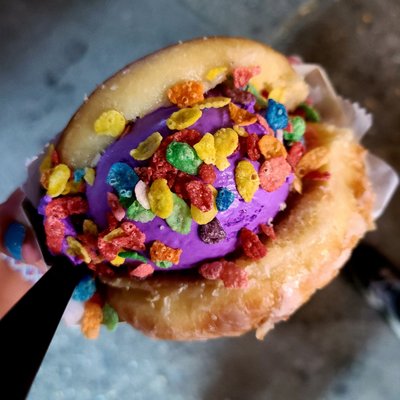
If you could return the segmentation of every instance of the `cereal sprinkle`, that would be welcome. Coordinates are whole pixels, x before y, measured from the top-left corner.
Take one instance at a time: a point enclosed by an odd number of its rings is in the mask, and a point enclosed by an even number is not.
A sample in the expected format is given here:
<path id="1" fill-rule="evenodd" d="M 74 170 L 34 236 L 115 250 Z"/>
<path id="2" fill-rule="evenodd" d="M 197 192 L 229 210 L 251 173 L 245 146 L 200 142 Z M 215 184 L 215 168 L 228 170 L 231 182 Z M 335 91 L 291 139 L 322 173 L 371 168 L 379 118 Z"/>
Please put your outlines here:
<path id="1" fill-rule="evenodd" d="M 150 248 L 150 255 L 151 261 L 155 262 L 168 261 L 176 265 L 179 263 L 180 257 L 182 253 L 182 249 L 175 249 L 168 246 L 161 242 L 162 241 L 155 240 Z"/>
<path id="2" fill-rule="evenodd" d="M 235 180 L 237 189 L 239 193 L 246 202 L 250 202 L 253 198 L 255 193 L 258 189 L 260 185 L 260 180 L 257 172 L 254 167 L 249 161 L 243 160 L 238 163 L 235 170 Z"/>
<path id="3" fill-rule="evenodd" d="M 189 80 L 175 85 L 168 90 L 167 95 L 171 103 L 176 104 L 179 108 L 189 107 L 194 105 L 205 99 L 203 94 L 204 90 L 203 84 L 201 82 Z"/>
<path id="4" fill-rule="evenodd" d="M 198 108 L 184 108 L 180 110 L 173 113 L 167 120 L 167 127 L 171 130 L 181 130 L 189 127 L 193 125 L 197 120 L 201 118 L 203 112 Z"/>
<path id="5" fill-rule="evenodd" d="M 121 135 L 125 128 L 126 120 L 122 113 L 115 110 L 109 110 L 103 112 L 96 120 L 94 124 L 94 128 L 95 132 L 99 135 L 105 135 L 115 137 L 115 138 Z"/>

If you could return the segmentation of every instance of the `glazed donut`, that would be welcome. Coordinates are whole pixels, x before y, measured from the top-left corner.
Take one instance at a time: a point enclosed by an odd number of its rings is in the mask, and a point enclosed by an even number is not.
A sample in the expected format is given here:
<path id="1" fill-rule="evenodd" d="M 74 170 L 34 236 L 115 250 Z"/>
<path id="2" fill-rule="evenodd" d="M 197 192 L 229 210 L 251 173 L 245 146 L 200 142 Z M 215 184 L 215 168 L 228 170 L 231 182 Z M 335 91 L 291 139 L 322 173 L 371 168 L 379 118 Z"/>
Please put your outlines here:
<path id="1" fill-rule="evenodd" d="M 321 121 L 308 122 L 304 132 L 295 138 L 302 126 L 293 119 L 279 127 L 273 118 L 258 119 L 258 127 L 264 134 L 248 132 L 255 119 L 248 123 L 234 118 L 232 113 L 239 108 L 244 118 L 252 118 L 258 111 L 277 107 L 292 118 L 299 117 L 299 106 L 308 108 L 306 101 L 310 89 L 283 55 L 260 43 L 240 38 L 203 38 L 172 46 L 144 58 L 124 68 L 96 89 L 80 108 L 66 127 L 56 148 L 59 159 L 51 164 L 42 182 L 48 191 L 55 190 L 47 200 L 46 207 L 59 195 L 77 195 L 84 202 L 81 191 L 57 187 L 59 180 L 52 178 L 57 162 L 76 172 L 97 168 L 96 180 L 88 179 L 91 186 L 86 193 L 90 209 L 83 208 L 103 232 L 92 247 L 77 234 L 77 240 L 68 242 L 66 253 L 75 260 L 87 262 L 101 281 L 100 291 L 104 300 L 117 312 L 121 321 L 125 321 L 151 337 L 176 340 L 194 340 L 240 335 L 256 328 L 257 338 L 261 338 L 278 322 L 286 319 L 316 291 L 332 280 L 349 257 L 352 250 L 367 231 L 373 228 L 372 210 L 374 197 L 365 167 L 365 150 L 356 140 L 350 129 L 336 127 Z M 210 247 L 198 247 L 192 236 L 167 233 L 168 225 L 143 230 L 147 239 L 154 243 L 161 239 L 179 260 L 172 269 L 164 271 L 157 257 L 134 267 L 118 266 L 125 244 L 116 253 L 110 244 L 118 233 L 123 235 L 127 226 L 121 227 L 127 216 L 118 204 L 108 201 L 108 218 L 99 204 L 106 201 L 105 180 L 111 164 L 128 162 L 124 148 L 134 133 L 147 136 L 161 126 L 151 129 L 146 126 L 147 117 L 184 109 L 171 94 L 171 88 L 179 87 L 186 82 L 195 82 L 199 98 L 190 103 L 191 91 L 182 101 L 191 112 L 210 98 L 228 99 L 231 118 L 237 124 L 224 125 L 236 139 L 234 147 L 226 157 L 241 153 L 231 163 L 235 169 L 236 189 L 232 178 L 225 178 L 226 186 L 236 199 L 242 197 L 236 208 L 224 212 L 229 216 L 221 220 L 225 240 L 232 244 L 227 254 L 221 254 L 222 242 L 211 242 L 209 237 L 200 239 Z M 252 212 L 251 200 L 268 199 L 276 205 L 271 215 L 265 214 L 264 227 L 281 210 L 273 224 L 273 234 L 261 235 L 254 221 L 262 215 L 265 206 L 253 211 L 257 216 L 238 218 L 237 212 Z M 168 177 L 156 178 L 148 178 L 148 207 L 142 206 L 156 215 L 156 220 L 168 219 L 165 202 L 152 192 L 156 181 L 166 181 L 162 197 L 174 188 Z M 96 133 L 96 123 L 101 115 L 109 110 L 118 111 L 106 123 L 112 124 L 115 118 L 123 117 L 127 122 L 120 137 Z M 267 136 L 275 143 L 279 142 L 278 150 L 262 149 L 253 157 L 243 146 L 251 135 Z M 193 213 L 193 206 L 202 207 L 199 197 L 206 199 L 210 192 L 196 177 L 195 184 L 202 189 L 195 195 L 179 192 L 179 197 L 192 204 L 192 216 L 199 226 L 211 223 L 196 219 Z M 278 186 L 272 187 L 268 174 L 261 171 L 266 162 L 280 158 L 280 172 L 289 168 Z M 261 176 L 247 175 L 245 180 L 256 180 L 258 184 L 253 192 L 246 182 L 239 185 L 238 160 L 250 160 L 246 166 Z M 248 228 L 253 241 L 243 253 L 240 248 L 239 233 Z M 287 161 L 294 143 L 304 150 L 296 165 Z M 253 94 L 256 104 L 241 106 L 240 91 Z M 228 283 L 222 279 L 224 269 L 235 268 L 237 281 Z M 230 169 L 208 160 L 207 165 L 217 165 L 217 182 Z M 186 177 L 196 175 L 167 157 L 170 163 Z M 149 253 L 138 233 L 137 243 L 128 249 Z M 235 218 L 241 220 L 233 238 L 228 227 Z M 135 274 L 131 268 L 151 268 L 152 275 Z M 196 130 L 196 124 L 180 129 L 178 125 L 168 125 L 171 131 Z M 218 272 L 212 278 L 202 271 L 204 264 L 213 271 L 212 262 Z M 58 244 L 59 253 L 65 251 L 65 237 L 67 228 L 63 228 L 64 236 Z M 140 222 L 129 225 L 129 230 L 141 229 L 143 220 L 132 219 Z M 200 159 L 206 164 L 206 159 L 189 139 Z M 211 202 L 209 208 L 201 209 L 205 214 L 213 208 L 223 210 Z M 195 143 L 209 130 L 205 128 Z M 48 237 L 53 229 L 48 221 Z M 229 134 L 222 146 L 228 146 Z M 147 179 L 137 172 L 142 182 Z M 308 165 L 315 161 L 314 169 Z M 111 186 L 116 182 L 106 181 Z"/>

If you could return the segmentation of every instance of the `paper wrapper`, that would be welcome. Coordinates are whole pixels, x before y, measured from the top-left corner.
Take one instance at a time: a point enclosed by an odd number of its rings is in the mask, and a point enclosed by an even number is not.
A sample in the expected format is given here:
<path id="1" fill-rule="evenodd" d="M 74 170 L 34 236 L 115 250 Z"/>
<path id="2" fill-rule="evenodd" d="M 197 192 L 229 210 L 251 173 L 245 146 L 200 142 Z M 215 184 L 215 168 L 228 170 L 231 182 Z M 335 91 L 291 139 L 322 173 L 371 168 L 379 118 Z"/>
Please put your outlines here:
<path id="1" fill-rule="evenodd" d="M 332 84 L 323 68 L 318 65 L 312 64 L 300 64 L 294 66 L 295 70 L 303 77 L 310 87 L 310 97 L 313 103 L 321 115 L 323 121 L 340 127 L 352 129 L 357 140 L 361 141 L 364 136 L 372 125 L 372 115 L 370 114 L 357 103 L 353 103 L 337 95 Z M 399 183 L 399 177 L 392 167 L 384 161 L 368 152 L 366 159 L 367 170 L 376 196 L 373 209 L 373 218 L 377 219 L 384 211 Z"/>

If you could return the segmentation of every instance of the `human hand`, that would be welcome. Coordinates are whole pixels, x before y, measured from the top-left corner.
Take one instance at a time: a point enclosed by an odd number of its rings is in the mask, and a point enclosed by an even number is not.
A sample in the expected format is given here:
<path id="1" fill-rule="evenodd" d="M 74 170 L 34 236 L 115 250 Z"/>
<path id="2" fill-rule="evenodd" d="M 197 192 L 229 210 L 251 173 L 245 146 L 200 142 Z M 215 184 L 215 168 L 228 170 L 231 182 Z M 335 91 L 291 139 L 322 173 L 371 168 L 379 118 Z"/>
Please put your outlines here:
<path id="1" fill-rule="evenodd" d="M 4 203 L 0 204 L 0 318 L 28 291 L 38 276 L 45 272 L 46 267 L 38 247 L 32 230 L 28 228 L 28 224 L 22 211 L 21 204 L 25 194 L 18 188 Z"/>

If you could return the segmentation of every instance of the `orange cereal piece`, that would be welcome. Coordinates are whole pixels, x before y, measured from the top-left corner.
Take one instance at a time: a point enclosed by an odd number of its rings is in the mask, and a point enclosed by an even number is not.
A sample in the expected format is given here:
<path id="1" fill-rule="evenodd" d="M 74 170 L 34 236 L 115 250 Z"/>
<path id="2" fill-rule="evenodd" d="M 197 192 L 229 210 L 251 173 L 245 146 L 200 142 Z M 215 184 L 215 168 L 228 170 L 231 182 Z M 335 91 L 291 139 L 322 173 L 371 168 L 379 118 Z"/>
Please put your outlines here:
<path id="1" fill-rule="evenodd" d="M 100 332 L 100 328 L 103 318 L 103 313 L 102 309 L 100 305 L 94 302 L 89 301 L 84 304 L 84 313 L 81 322 L 81 330 L 85 337 L 89 339 L 96 339 Z"/>
<path id="2" fill-rule="evenodd" d="M 151 261 L 156 262 L 168 261 L 174 264 L 178 264 L 182 253 L 182 249 L 175 249 L 168 246 L 161 242 L 156 240 L 153 243 L 150 249 L 150 255 Z"/>
<path id="3" fill-rule="evenodd" d="M 282 142 L 273 136 L 267 135 L 263 135 L 257 144 L 259 148 L 261 153 L 267 160 L 276 157 L 282 157 L 287 158 L 287 152 Z"/>
<path id="4" fill-rule="evenodd" d="M 229 107 L 230 116 L 235 125 L 242 126 L 247 126 L 257 122 L 257 116 L 239 107 L 233 103 L 229 103 L 228 107 Z"/>
<path id="5" fill-rule="evenodd" d="M 167 95 L 171 103 L 175 104 L 181 108 L 189 107 L 203 100 L 204 100 L 204 88 L 201 82 L 188 80 L 181 83 L 176 84 L 168 90 Z"/>

